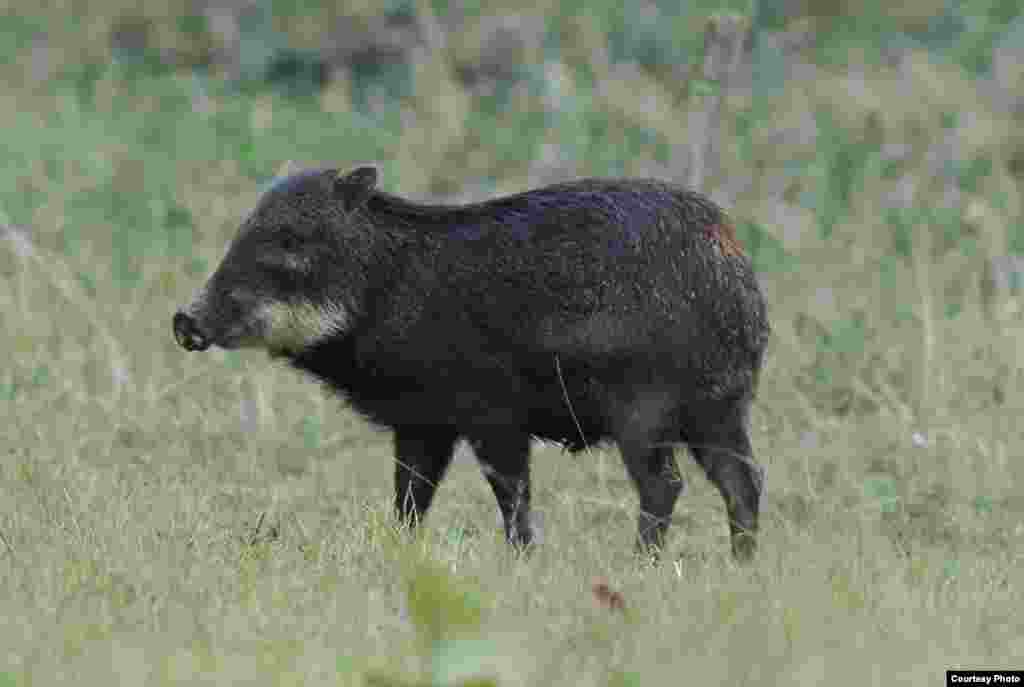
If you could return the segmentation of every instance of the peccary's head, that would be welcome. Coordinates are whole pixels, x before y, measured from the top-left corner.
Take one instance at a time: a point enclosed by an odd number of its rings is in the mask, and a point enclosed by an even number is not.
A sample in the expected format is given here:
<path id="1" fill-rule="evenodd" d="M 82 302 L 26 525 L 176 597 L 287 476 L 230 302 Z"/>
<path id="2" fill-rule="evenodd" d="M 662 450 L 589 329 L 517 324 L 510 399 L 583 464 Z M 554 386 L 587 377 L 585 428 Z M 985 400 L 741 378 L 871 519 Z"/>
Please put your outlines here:
<path id="1" fill-rule="evenodd" d="M 295 355 L 330 336 L 346 332 L 359 310 L 373 248 L 373 234 L 362 209 L 376 186 L 377 172 L 373 167 L 360 167 L 346 174 L 331 169 L 302 171 L 277 180 L 264 194 L 239 229 L 220 265 L 191 301 L 172 317 L 175 341 L 188 350 L 204 350 L 213 344 L 223 348 L 260 347 L 275 355 Z"/>

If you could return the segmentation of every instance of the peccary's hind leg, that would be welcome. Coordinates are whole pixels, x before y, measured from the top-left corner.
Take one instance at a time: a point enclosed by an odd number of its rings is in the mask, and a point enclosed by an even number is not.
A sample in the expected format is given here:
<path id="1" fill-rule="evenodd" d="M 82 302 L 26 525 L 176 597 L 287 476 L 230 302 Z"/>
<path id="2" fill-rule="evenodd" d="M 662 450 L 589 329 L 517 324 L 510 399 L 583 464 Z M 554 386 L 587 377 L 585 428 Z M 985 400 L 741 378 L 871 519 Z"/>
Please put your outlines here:
<path id="1" fill-rule="evenodd" d="M 756 551 L 756 535 L 758 528 L 759 503 L 764 484 L 764 469 L 754 462 L 747 427 L 749 399 L 744 398 L 728 401 L 712 402 L 697 409 L 689 419 L 685 434 L 687 443 L 694 457 L 720 492 L 725 502 L 729 518 L 732 553 L 737 562 L 746 562 L 752 559 Z"/>
<path id="2" fill-rule="evenodd" d="M 638 492 L 640 503 L 636 548 L 639 553 L 657 556 L 664 546 L 666 535 L 676 501 L 684 488 L 684 481 L 674 457 L 672 446 L 655 445 L 645 441 L 620 439 L 619 444 L 627 470 Z"/>
<path id="3" fill-rule="evenodd" d="M 414 427 L 396 427 L 394 437 L 396 460 L 395 485 L 395 508 L 401 521 L 413 527 L 421 521 L 429 508 L 437 488 L 452 459 L 454 444 L 458 437 L 454 430 L 446 427 Z"/>
<path id="4" fill-rule="evenodd" d="M 481 465 L 482 470 L 495 496 L 503 518 L 506 539 L 511 544 L 522 550 L 528 549 L 532 543 L 533 537 L 530 521 L 529 435 L 516 433 L 472 438 L 471 444 Z"/>
<path id="5" fill-rule="evenodd" d="M 673 456 L 673 445 L 665 440 L 679 432 L 670 426 L 673 419 L 671 394 L 656 390 L 631 391 L 631 398 L 623 407 L 615 436 L 627 470 L 638 492 L 640 503 L 637 545 L 638 553 L 657 556 L 664 546 L 666 534 L 677 498 L 684 489 L 684 481 Z"/>

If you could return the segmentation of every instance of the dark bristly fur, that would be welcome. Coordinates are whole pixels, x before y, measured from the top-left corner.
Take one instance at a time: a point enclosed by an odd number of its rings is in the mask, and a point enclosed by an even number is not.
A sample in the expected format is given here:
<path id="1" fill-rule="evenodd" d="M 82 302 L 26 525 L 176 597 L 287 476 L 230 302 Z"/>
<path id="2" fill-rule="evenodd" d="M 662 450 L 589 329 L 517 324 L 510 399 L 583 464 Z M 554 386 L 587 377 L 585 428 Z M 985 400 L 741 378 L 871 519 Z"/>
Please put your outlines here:
<path id="1" fill-rule="evenodd" d="M 529 438 L 560 441 L 574 451 L 607 439 L 616 441 L 640 496 L 639 546 L 660 549 L 682 481 L 670 445 L 684 442 L 722 494 L 729 512 L 734 556 L 744 561 L 752 556 L 764 473 L 753 459 L 746 424 L 769 331 L 763 294 L 723 212 L 705 197 L 660 181 L 593 179 L 565 183 L 476 204 L 457 206 L 422 205 L 376 190 L 374 170 L 364 167 L 346 175 L 327 169 L 295 175 L 268 189 L 199 298 L 175 316 L 175 334 L 185 347 L 262 345 L 334 387 L 368 420 L 394 431 L 396 450 L 396 508 L 411 523 L 423 517 L 460 437 L 470 440 L 498 501 L 510 542 L 529 545 Z M 323 313 L 323 323 L 310 323 L 310 313 Z M 278 264 L 288 255 L 292 274 Z M 261 308 L 273 304 L 273 318 Z"/>

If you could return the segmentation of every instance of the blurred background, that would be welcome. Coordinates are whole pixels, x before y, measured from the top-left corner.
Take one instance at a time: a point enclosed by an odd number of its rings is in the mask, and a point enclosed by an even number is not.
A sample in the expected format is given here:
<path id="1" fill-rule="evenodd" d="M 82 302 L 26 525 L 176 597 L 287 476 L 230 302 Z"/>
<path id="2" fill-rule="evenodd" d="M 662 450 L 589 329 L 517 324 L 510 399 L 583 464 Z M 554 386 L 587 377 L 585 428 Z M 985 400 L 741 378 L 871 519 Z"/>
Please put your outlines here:
<path id="1" fill-rule="evenodd" d="M 4 87 L 0 216 L 8 226 L 31 227 L 32 241 L 72 259 L 86 243 L 95 263 L 76 267 L 87 291 L 110 278 L 115 301 L 165 268 L 168 281 L 199 280 L 220 256 L 204 247 L 225 241 L 253 194 L 288 162 L 348 165 L 371 160 L 382 166 L 384 187 L 420 199 L 469 200 L 585 175 L 641 175 L 671 179 L 703 190 L 729 209 L 769 292 L 784 376 L 817 412 L 841 413 L 882 408 L 916 414 L 955 404 L 1000 404 L 1019 379 L 1015 355 L 1001 355 L 988 327 L 1015 326 L 1024 241 L 1024 9 L 1014 0 L 863 2 L 789 0 L 661 2 L 393 0 L 342 3 L 212 0 L 187 3 L 109 2 L 11 3 L 3 10 L 0 37 Z"/>
<path id="2" fill-rule="evenodd" d="M 492 601 L 549 652 L 580 601 L 578 580 L 597 568 L 632 584 L 626 596 L 653 613 L 649 632 L 586 634 L 562 654 L 563 684 L 640 685 L 604 680 L 608 666 L 643 665 L 656 685 L 681 674 L 662 658 L 692 656 L 709 684 L 821 684 L 827 654 L 839 684 L 866 684 L 851 647 L 869 647 L 875 664 L 941 667 L 955 656 L 973 665 L 1024 653 L 1020 554 L 1024 547 L 1024 398 L 1024 7 L 1019 0 L 523 0 L 202 0 L 4 1 L 0 10 L 0 455 L 0 616 L 20 622 L 15 639 L 4 637 L 11 670 L 50 685 L 50 649 L 65 662 L 91 660 L 96 675 L 135 658 L 119 652 L 134 636 L 155 638 L 142 660 L 190 645 L 196 656 L 225 656 L 224 643 L 258 615 L 266 654 L 295 658 L 315 641 L 370 656 L 395 651 L 410 656 L 394 570 L 379 562 L 391 491 L 391 445 L 310 382 L 247 351 L 188 356 L 173 344 L 169 318 L 215 267 L 241 218 L 274 175 L 299 165 L 379 164 L 384 189 L 420 200 L 470 201 L 581 176 L 655 176 L 702 190 L 728 209 L 768 296 L 773 335 L 751 424 L 759 460 L 769 468 L 761 578 L 736 576 L 718 555 L 728 550 L 721 499 L 700 477 L 676 510 L 675 566 L 661 577 L 628 566 L 636 503 L 615 454 L 537 459 L 536 508 L 549 522 L 541 554 L 511 577 L 488 538 L 495 504 L 472 461 L 459 460 L 432 513 L 433 555 L 491 576 Z M 222 669 L 271 679 L 246 659 Z M 889 683 L 895 672 L 874 673 L 874 684 Z"/>

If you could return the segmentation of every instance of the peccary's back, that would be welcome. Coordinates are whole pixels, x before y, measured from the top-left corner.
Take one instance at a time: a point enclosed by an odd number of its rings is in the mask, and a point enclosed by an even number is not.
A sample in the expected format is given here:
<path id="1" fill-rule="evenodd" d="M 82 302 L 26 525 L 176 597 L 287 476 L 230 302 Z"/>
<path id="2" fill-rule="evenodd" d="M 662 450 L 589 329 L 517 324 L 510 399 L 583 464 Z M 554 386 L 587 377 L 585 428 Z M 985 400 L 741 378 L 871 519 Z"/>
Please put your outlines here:
<path id="1" fill-rule="evenodd" d="M 459 302 L 475 323 L 512 347 L 570 358 L 650 359 L 667 371 L 680 368 L 712 377 L 752 371 L 758 365 L 769 334 L 765 303 L 749 259 L 744 255 L 725 213 L 704 197 L 657 181 L 586 181 L 554 186 L 510 198 L 503 207 L 500 203 L 471 225 L 465 218 L 451 228 L 438 256 L 438 273 L 446 276 L 446 302 Z"/>

